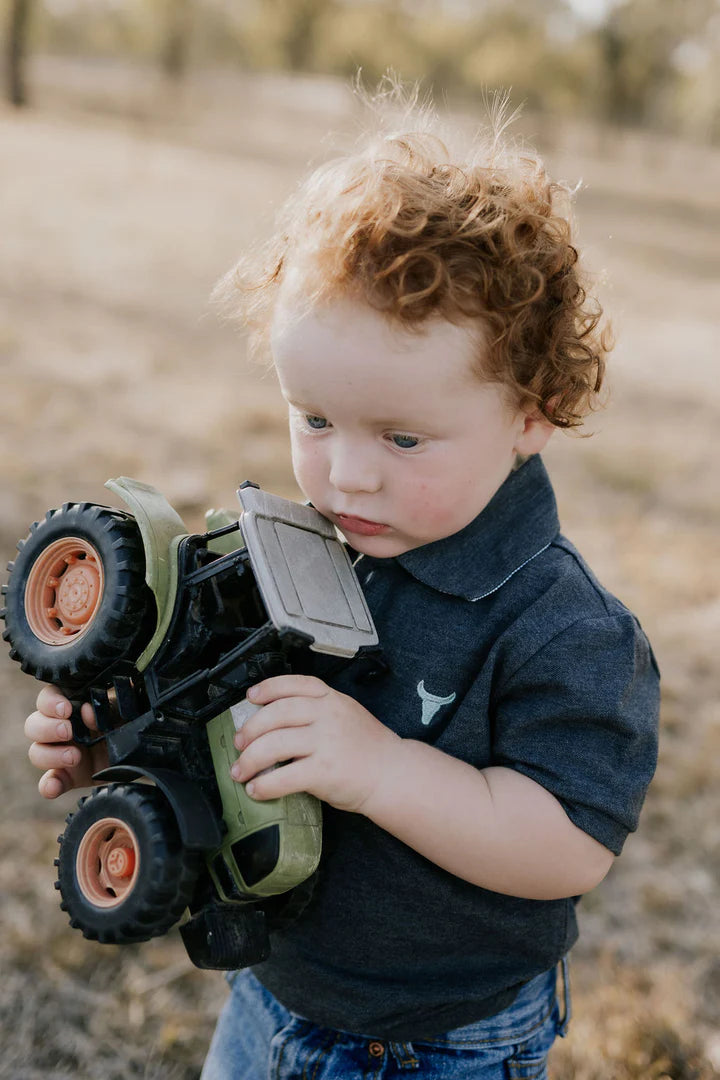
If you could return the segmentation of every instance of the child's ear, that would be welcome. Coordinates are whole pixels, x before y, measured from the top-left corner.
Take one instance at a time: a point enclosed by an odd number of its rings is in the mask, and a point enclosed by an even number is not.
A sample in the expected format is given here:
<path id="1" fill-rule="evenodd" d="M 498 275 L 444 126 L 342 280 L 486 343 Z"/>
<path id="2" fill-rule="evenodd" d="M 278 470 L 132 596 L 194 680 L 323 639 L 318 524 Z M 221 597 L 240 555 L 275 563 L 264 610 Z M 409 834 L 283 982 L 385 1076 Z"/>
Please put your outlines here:
<path id="1" fill-rule="evenodd" d="M 538 412 L 534 411 L 523 414 L 522 424 L 514 448 L 516 453 L 522 456 L 528 456 L 541 452 L 555 429 L 554 425 Z"/>

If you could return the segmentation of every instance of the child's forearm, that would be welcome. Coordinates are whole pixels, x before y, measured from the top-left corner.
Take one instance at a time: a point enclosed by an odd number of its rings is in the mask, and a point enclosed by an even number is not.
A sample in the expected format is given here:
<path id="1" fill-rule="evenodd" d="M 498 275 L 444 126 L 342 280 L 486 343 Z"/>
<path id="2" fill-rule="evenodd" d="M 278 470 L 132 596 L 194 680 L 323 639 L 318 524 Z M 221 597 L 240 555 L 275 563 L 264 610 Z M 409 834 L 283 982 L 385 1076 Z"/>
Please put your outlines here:
<path id="1" fill-rule="evenodd" d="M 533 899 L 553 899 L 585 893 L 601 881 L 614 861 L 611 852 L 572 823 L 555 797 L 534 781 L 510 768 L 492 767 L 481 771 L 426 744 L 410 740 L 399 740 L 383 764 L 383 777 L 359 811 L 439 866 L 464 879 L 492 891 Z"/>
<path id="2" fill-rule="evenodd" d="M 459 877 L 490 890 L 531 899 L 552 899 L 585 893 L 603 879 L 612 862 L 612 853 L 572 823 L 557 800 L 546 789 L 511 768 L 492 767 L 481 771 L 426 744 L 401 738 L 354 700 L 313 677 L 294 675 L 268 679 L 248 690 L 249 700 L 262 707 L 250 718 L 234 740 L 241 755 L 231 770 L 235 780 L 247 784 L 248 794 L 257 799 L 278 798 L 296 791 L 306 791 L 340 809 L 363 814 L 424 856 Z"/>

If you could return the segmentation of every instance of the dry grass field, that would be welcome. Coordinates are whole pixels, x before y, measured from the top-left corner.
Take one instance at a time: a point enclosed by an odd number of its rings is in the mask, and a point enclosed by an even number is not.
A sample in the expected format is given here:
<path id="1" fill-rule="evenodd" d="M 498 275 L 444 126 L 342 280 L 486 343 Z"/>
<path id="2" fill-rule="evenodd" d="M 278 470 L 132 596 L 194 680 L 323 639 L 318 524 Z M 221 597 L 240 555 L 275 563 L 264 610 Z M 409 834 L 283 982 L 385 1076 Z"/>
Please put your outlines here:
<path id="1" fill-rule="evenodd" d="M 139 477 L 163 490 L 193 529 L 200 527 L 204 507 L 233 502 L 236 483 L 248 477 L 279 493 L 293 495 L 283 413 L 272 380 L 246 367 L 243 342 L 209 312 L 206 299 L 216 278 L 265 226 L 310 159 L 322 157 L 324 132 L 351 123 L 355 108 L 344 86 L 315 80 L 205 78 L 172 97 L 141 72 L 44 62 L 35 66 L 36 109 L 21 113 L 0 110 L 0 551 L 5 562 L 32 520 L 68 499 L 105 500 L 104 479 L 121 474 Z M 638 135 L 612 137 L 581 129 L 537 125 L 527 118 L 521 129 L 545 144 L 556 174 L 585 184 L 577 200 L 581 247 L 598 274 L 617 338 L 608 408 L 594 419 L 592 439 L 555 437 L 546 458 L 555 479 L 564 527 L 608 585 L 638 613 L 654 644 L 663 673 L 663 738 L 660 764 L 640 827 L 609 877 L 581 906 L 582 940 L 573 954 L 574 1023 L 552 1059 L 554 1080 L 705 1080 L 720 1075 L 720 669 L 720 473 L 718 469 L 720 301 L 720 154 Z M 93 945 L 68 928 L 53 890 L 55 837 L 75 798 L 40 800 L 21 729 L 38 688 L 3 656 L 0 662 L 2 778 L 0 984 L 0 1080 L 196 1079 L 225 987 L 220 975 L 193 970 L 175 933 L 143 946 L 120 949 Z"/>

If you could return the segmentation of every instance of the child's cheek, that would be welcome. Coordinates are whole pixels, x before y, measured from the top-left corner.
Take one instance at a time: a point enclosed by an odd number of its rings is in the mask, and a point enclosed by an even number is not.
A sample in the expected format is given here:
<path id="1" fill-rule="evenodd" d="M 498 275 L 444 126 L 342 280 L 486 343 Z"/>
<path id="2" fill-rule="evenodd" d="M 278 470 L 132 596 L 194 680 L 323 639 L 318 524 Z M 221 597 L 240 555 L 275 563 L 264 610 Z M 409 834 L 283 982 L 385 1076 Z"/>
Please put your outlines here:
<path id="1" fill-rule="evenodd" d="M 441 489 L 434 489 L 426 483 L 420 483 L 408 492 L 408 509 L 411 513 L 414 520 L 425 525 L 431 530 L 438 528 L 448 512 L 448 501 Z"/>
<path id="2" fill-rule="evenodd" d="M 296 480 L 306 496 L 312 499 L 312 492 L 307 490 L 308 486 L 313 488 L 322 475 L 322 451 L 309 440 L 297 436 L 292 439 L 291 452 L 293 469 Z"/>
<path id="3" fill-rule="evenodd" d="M 473 498 L 464 490 L 450 480 L 440 484 L 419 486 L 413 493 L 413 507 L 412 516 L 417 533 L 429 539 L 438 539 L 453 534 L 468 523 L 480 509 Z"/>

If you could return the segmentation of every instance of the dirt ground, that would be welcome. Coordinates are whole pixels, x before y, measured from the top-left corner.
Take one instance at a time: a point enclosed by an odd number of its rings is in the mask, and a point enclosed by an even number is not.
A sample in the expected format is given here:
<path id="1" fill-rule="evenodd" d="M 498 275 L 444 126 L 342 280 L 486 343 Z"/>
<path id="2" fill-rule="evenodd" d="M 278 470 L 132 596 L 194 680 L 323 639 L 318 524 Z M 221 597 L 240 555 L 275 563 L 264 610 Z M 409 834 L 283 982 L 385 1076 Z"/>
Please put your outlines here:
<path id="1" fill-rule="evenodd" d="M 104 502 L 106 477 L 132 475 L 160 487 L 194 530 L 207 506 L 233 503 L 236 484 L 248 477 L 281 494 L 294 495 L 283 413 L 272 380 L 246 367 L 243 342 L 209 310 L 206 299 L 215 280 L 265 227 L 308 163 L 326 154 L 325 132 L 354 123 L 356 108 L 344 85 L 316 79 L 204 77 L 172 96 L 143 71 L 38 60 L 33 73 L 37 107 L 25 112 L 0 111 L 0 476 L 0 550 L 11 559 L 15 541 L 45 509 L 76 498 Z M 609 407 L 594 419 L 592 439 L 555 437 L 545 457 L 556 484 L 564 528 L 606 584 L 637 612 L 654 644 L 663 674 L 663 737 L 660 765 L 640 825 L 607 880 L 581 904 L 581 941 L 572 955 L 575 1016 L 569 1036 L 553 1053 L 554 1080 L 703 1080 L 720 1075 L 720 817 L 716 786 L 720 777 L 720 559 L 720 475 L 715 460 L 720 409 L 717 350 L 720 339 L 720 153 L 645 136 L 613 134 L 525 119 L 521 129 L 544 146 L 556 174 L 584 185 L 577 200 L 581 244 L 613 319 L 616 337 Z M 2 779 L 0 951 L 0 1079 L 196 1079 L 225 988 L 221 976 L 192 969 L 176 933 L 137 948 L 96 947 L 68 928 L 53 891 L 55 838 L 75 799 L 40 800 L 21 731 L 38 687 L 4 657 L 0 661 Z"/>

